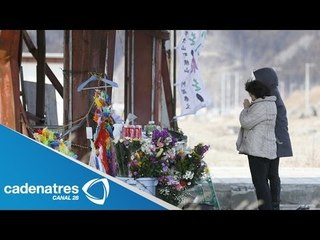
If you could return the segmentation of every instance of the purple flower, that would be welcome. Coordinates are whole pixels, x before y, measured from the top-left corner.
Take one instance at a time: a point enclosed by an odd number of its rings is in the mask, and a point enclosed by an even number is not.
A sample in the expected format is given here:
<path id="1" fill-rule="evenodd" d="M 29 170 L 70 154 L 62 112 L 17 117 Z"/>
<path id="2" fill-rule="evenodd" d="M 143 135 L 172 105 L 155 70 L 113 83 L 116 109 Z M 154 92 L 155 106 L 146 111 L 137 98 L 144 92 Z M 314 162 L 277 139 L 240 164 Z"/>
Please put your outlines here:
<path id="1" fill-rule="evenodd" d="M 170 148 L 171 148 L 176 145 L 177 140 L 171 136 L 171 135 L 168 130 L 168 129 L 164 128 L 166 129 L 160 130 L 156 129 L 153 131 L 152 138 L 152 143 L 156 146 L 157 146 L 161 147 L 166 146 Z"/>

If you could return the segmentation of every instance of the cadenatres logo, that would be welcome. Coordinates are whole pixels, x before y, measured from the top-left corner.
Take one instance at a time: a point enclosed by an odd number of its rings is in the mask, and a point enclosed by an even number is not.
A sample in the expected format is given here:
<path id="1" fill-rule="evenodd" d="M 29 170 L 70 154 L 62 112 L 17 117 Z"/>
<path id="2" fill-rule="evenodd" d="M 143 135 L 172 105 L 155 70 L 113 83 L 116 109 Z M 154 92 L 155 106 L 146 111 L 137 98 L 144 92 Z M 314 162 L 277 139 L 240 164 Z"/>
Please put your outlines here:
<path id="1" fill-rule="evenodd" d="M 93 179 L 84 184 L 84 185 L 82 188 L 83 192 L 84 192 L 86 197 L 92 202 L 98 205 L 103 205 L 109 194 L 109 184 L 107 179 L 105 178 L 100 179 L 96 178 L 94 179 Z M 89 191 L 91 188 L 97 184 L 102 184 L 102 188 L 103 193 L 101 197 L 96 197 L 89 193 Z"/>

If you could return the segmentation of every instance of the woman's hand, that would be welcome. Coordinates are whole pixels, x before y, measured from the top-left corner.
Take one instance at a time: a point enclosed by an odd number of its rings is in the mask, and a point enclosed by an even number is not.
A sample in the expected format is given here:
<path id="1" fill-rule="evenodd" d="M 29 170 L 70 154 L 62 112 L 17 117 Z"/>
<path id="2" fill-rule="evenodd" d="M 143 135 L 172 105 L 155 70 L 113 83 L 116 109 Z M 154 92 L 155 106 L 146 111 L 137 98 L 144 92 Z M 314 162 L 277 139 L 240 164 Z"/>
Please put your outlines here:
<path id="1" fill-rule="evenodd" d="M 248 99 L 244 99 L 243 104 L 244 108 L 249 108 L 251 104 L 249 100 Z"/>

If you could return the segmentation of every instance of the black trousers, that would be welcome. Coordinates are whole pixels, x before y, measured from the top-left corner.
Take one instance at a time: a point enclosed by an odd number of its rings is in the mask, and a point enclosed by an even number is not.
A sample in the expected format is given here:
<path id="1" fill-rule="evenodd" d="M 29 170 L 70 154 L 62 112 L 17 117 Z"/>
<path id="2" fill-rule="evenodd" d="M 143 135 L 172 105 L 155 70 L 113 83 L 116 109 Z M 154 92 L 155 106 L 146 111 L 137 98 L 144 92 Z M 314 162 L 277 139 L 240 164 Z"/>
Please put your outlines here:
<path id="1" fill-rule="evenodd" d="M 278 170 L 279 168 L 279 158 L 271 160 L 266 158 L 257 157 L 248 155 L 249 164 L 252 180 L 254 186 L 256 191 L 256 195 L 259 202 L 259 207 L 258 205 L 259 210 L 279 210 L 280 201 L 281 183 Z"/>

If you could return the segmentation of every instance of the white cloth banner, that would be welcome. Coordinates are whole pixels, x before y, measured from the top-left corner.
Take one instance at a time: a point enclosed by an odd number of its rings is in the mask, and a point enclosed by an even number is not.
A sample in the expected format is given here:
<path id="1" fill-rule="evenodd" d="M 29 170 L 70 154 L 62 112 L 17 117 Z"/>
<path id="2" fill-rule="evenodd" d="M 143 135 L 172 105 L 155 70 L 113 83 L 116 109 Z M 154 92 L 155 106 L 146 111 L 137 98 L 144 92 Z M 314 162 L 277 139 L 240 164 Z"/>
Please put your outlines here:
<path id="1" fill-rule="evenodd" d="M 205 30 L 183 30 L 182 33 L 181 39 L 177 47 L 177 53 L 179 60 L 179 76 L 176 85 L 180 96 L 181 102 L 181 114 L 177 117 L 196 113 L 200 109 L 204 107 L 211 105 L 211 101 L 206 92 L 202 79 L 199 68 L 198 58 L 203 45 L 203 42 L 206 37 L 207 31 Z"/>

